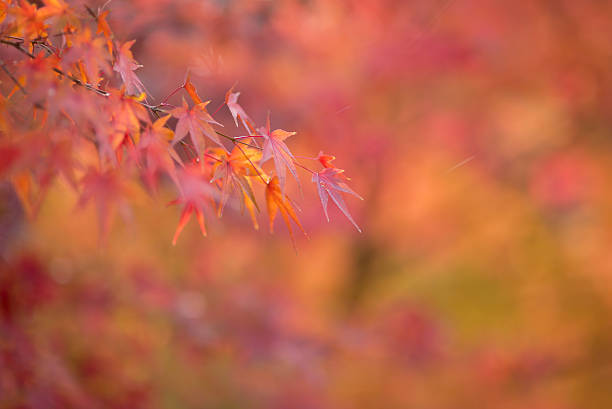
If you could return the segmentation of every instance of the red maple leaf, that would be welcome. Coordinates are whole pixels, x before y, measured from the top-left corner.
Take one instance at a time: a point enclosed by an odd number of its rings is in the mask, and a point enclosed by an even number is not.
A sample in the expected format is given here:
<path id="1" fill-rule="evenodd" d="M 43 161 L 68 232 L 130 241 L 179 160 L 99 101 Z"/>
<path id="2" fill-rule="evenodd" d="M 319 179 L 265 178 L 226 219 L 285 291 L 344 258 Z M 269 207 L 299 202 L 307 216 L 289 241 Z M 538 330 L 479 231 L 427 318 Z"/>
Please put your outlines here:
<path id="1" fill-rule="evenodd" d="M 332 155 L 324 154 L 323 151 L 320 151 L 316 159 L 321 163 L 324 168 L 333 168 L 336 167 L 330 163 L 336 159 L 336 157 Z"/>

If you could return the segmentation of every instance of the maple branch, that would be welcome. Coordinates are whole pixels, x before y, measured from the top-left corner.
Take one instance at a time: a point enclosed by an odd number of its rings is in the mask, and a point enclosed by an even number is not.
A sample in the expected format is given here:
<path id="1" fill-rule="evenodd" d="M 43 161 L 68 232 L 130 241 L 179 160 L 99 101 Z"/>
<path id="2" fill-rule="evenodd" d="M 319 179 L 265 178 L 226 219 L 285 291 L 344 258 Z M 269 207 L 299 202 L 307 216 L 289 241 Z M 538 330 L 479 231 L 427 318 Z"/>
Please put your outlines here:
<path id="1" fill-rule="evenodd" d="M 299 167 L 311 173 L 311 174 L 315 174 L 317 172 L 315 172 L 303 165 L 298 162 L 294 159 L 292 159 L 292 162 Z"/>
<path id="2" fill-rule="evenodd" d="M 70 74 L 56 67 L 51 69 L 58 74 L 70 79 L 74 84 L 82 87 L 101 96 L 108 97 L 111 94 L 90 84 L 86 83 Z M 19 41 L 21 41 L 17 43 L 3 39 L 0 39 L 0 43 L 8 45 L 13 47 L 30 58 L 35 60 L 36 56 L 25 49 L 22 46 L 24 39 L 17 37 L 10 36 L 9 38 Z M 163 102 L 157 105 L 151 105 L 141 101 L 136 101 L 141 105 L 148 109 L 157 116 L 157 112 L 168 113 L 168 111 L 161 109 L 160 106 L 167 105 Z M 42 46 L 47 45 L 36 41 L 32 41 L 33 44 L 37 44 Z M 46 49 L 48 53 L 51 50 Z"/>
<path id="3" fill-rule="evenodd" d="M 249 135 L 245 136 L 242 136 L 234 137 L 235 140 L 250 138 L 260 138 L 264 136 L 262 135 Z"/>
<path id="4" fill-rule="evenodd" d="M 101 89 L 95 87 L 90 84 L 86 83 L 75 77 L 70 74 L 65 73 L 63 70 L 53 67 L 53 71 L 68 78 L 74 83 L 102 96 L 107 97 L 111 96 L 109 95 L 111 94 Z"/>
<path id="5" fill-rule="evenodd" d="M 311 157 L 300 155 L 293 155 L 297 158 L 305 159 L 310 160 L 317 160 L 319 159 L 315 157 Z"/>
<path id="6" fill-rule="evenodd" d="M 85 4 L 84 7 L 88 13 L 93 19 L 97 21 L 98 17 L 97 13 L 94 12 L 89 6 Z"/>
<path id="7" fill-rule="evenodd" d="M 90 84 L 84 82 L 70 74 L 69 74 L 58 68 L 55 67 L 51 69 L 57 73 L 71 80 L 75 84 L 83 87 L 102 96 L 108 97 L 110 94 L 103 90 L 95 87 Z M 25 49 L 22 46 L 24 40 L 20 39 L 22 43 L 16 43 L 8 40 L 0 39 L 0 43 L 12 46 L 13 47 L 29 57 L 30 58 L 35 60 L 36 56 Z"/>
<path id="8" fill-rule="evenodd" d="M 191 145 L 190 145 L 185 142 L 181 140 L 180 143 L 183 148 L 183 151 L 184 153 L 188 158 L 189 159 L 191 155 L 195 153 L 195 157 L 197 157 L 197 154 Z M 189 148 L 189 150 L 186 149 Z"/>
<path id="9" fill-rule="evenodd" d="M 263 150 L 261 147 L 244 142 L 240 140 L 252 137 L 263 137 L 260 135 L 255 135 L 239 137 L 231 137 L 218 131 L 214 131 L 219 135 L 229 140 L 238 147 L 257 172 L 262 181 L 266 183 L 262 176 L 253 164 L 244 151 L 240 146 L 240 144 L 256 149 Z M 108 98 L 111 94 L 82 81 L 58 68 L 54 67 L 53 71 L 70 79 L 75 84 L 83 87 L 97 94 Z M 157 105 L 151 105 L 141 101 L 136 101 L 141 105 L 148 109 L 157 116 L 158 112 L 168 113 L 168 111 L 161 109 L 160 106 L 165 105 L 165 101 L 174 94 L 185 87 L 181 86 L 175 90 L 163 101 Z M 24 40 L 16 37 L 10 37 L 16 40 L 21 40 L 21 43 L 16 43 L 8 40 L 0 39 L 0 43 L 12 46 L 32 59 L 37 58 L 33 54 L 23 48 L 22 44 Z M 22 92 L 26 93 L 17 80 L 13 78 L 3 64 L 1 67 L 20 88 Z M 299 167 L 313 174 L 316 173 L 293 159 L 293 163 Z"/>
<path id="10" fill-rule="evenodd" d="M 212 115 L 215 115 L 225 104 L 225 102 L 223 103 L 214 111 Z"/>
<path id="11" fill-rule="evenodd" d="M 262 150 L 264 149 L 258 146 L 252 145 L 248 143 L 237 140 L 237 138 L 231 137 L 222 133 L 218 131 L 215 131 L 217 134 L 235 143 L 241 144 L 255 149 Z"/>
<path id="12" fill-rule="evenodd" d="M 30 41 L 32 45 L 37 45 L 43 48 L 47 51 L 48 56 L 56 53 L 46 42 L 46 38 L 43 38 L 39 37 Z M 5 37 L 7 38 L 18 41 L 22 44 L 25 42 L 25 39 L 19 37 L 8 35 Z"/>
<path id="13" fill-rule="evenodd" d="M 218 131 L 214 131 L 219 135 L 229 140 L 237 146 L 253 167 L 262 181 L 266 183 L 263 177 L 246 154 L 240 145 L 244 145 L 259 150 L 264 150 L 261 147 L 244 142 L 240 140 L 252 137 L 263 137 L 260 135 L 254 135 L 238 137 L 231 137 Z M 69 79 L 75 84 L 85 88 L 101 96 L 109 97 L 110 93 L 84 82 L 70 74 L 69 74 L 58 68 L 54 67 L 53 71 Z M 169 113 L 159 106 L 170 105 L 165 103 L 169 98 L 181 89 L 184 89 L 184 85 L 177 88 L 171 93 L 158 105 L 151 105 L 142 101 L 136 101 L 141 105 L 150 110 L 155 116 L 159 118 L 158 112 Z M 20 42 L 17 43 L 0 38 L 0 43 L 12 46 L 32 59 L 37 57 L 21 46 L 26 41 L 22 38 L 10 36 L 9 38 Z M 293 159 L 293 163 L 299 167 L 313 174 L 316 173 Z M 47 45 L 43 43 L 35 40 L 31 43 L 43 46 Z M 18 84 L 21 90 L 25 93 L 23 88 L 14 78 L 10 78 Z M 3 65 L 1 68 L 11 76 Z M 50 51 L 48 48 L 44 48 L 49 53 Z M 224 104 L 223 104 L 216 110 L 218 111 Z"/>
<path id="14" fill-rule="evenodd" d="M 148 109 L 158 117 L 157 112 L 165 113 L 169 113 L 170 112 L 160 108 L 161 104 L 156 105 L 152 105 L 145 103 L 147 102 L 139 101 L 135 101 L 144 107 Z M 162 104 L 164 105 L 166 105 L 167 104 Z"/>
<path id="15" fill-rule="evenodd" d="M 178 87 L 174 90 L 167 96 L 165 98 L 159 105 L 165 104 L 166 101 L 175 94 L 179 91 L 184 88 L 184 84 Z"/>
<path id="16" fill-rule="evenodd" d="M 218 162 L 223 162 L 222 160 L 218 158 L 213 155 L 209 154 L 205 152 L 204 151 L 203 155 L 212 159 Z"/>
<path id="17" fill-rule="evenodd" d="M 23 48 L 21 44 L 23 43 L 23 39 L 21 39 L 22 43 L 16 43 L 4 39 L 0 39 L 0 43 L 12 46 L 21 52 L 33 59 L 36 58 L 33 54 Z"/>
<path id="18" fill-rule="evenodd" d="M 43 43 L 37 43 L 35 44 L 41 47 L 46 51 L 48 56 L 52 55 L 55 53 L 47 44 Z"/>

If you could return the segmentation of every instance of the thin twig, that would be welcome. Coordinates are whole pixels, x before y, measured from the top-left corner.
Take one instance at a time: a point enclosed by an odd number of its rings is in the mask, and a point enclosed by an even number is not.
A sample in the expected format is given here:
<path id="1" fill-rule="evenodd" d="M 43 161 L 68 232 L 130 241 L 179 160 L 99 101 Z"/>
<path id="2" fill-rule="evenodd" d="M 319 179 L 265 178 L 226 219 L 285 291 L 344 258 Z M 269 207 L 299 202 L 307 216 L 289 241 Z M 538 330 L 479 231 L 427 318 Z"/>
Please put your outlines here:
<path id="1" fill-rule="evenodd" d="M 315 172 L 303 165 L 298 162 L 294 159 L 292 159 L 292 162 L 299 167 L 311 173 L 311 174 L 315 174 L 317 172 Z"/>
<path id="2" fill-rule="evenodd" d="M 0 43 L 1 43 L 12 46 L 21 52 L 33 59 L 36 58 L 33 54 L 26 50 L 21 46 L 21 43 L 15 43 L 7 40 L 1 39 L 0 38 Z M 22 41 L 23 43 L 23 39 L 21 39 Z"/>
<path id="3" fill-rule="evenodd" d="M 178 92 L 179 91 L 184 88 L 184 84 L 178 87 L 174 90 L 167 96 L 164 99 L 160 104 L 161 105 L 166 103 L 168 99 Z"/>
<path id="4" fill-rule="evenodd" d="M 262 148 L 254 145 L 248 144 L 250 143 L 243 142 L 234 138 L 224 134 L 218 131 L 215 131 L 217 134 L 233 142 L 234 143 L 238 143 L 243 145 L 248 146 L 255 149 L 262 150 L 264 149 Z"/>

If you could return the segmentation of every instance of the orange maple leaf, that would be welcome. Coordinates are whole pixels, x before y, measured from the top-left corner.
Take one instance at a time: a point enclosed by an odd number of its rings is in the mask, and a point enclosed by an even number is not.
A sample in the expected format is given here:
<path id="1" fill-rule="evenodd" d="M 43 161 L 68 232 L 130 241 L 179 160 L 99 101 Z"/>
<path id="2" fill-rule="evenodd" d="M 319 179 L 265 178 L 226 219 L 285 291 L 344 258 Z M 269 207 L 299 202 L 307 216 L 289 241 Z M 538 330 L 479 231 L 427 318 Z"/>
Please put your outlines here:
<path id="1" fill-rule="evenodd" d="M 269 220 L 269 224 L 270 232 L 273 233 L 274 229 L 274 221 L 279 210 L 287 227 L 294 246 L 295 248 L 295 240 L 291 226 L 290 219 L 299 227 L 306 237 L 308 237 L 296 215 L 289 197 L 282 192 L 279 185 L 279 180 L 277 176 L 274 176 L 268 183 L 266 189 L 266 201 Z"/>
<path id="2" fill-rule="evenodd" d="M 262 177 L 263 170 L 256 168 L 255 162 L 261 158 L 261 151 L 253 148 L 242 148 L 236 145 L 229 156 L 224 152 L 217 152 L 220 161 L 215 164 L 215 171 L 211 183 L 216 182 L 221 184 L 221 197 L 218 212 L 218 216 L 220 217 L 231 193 L 237 191 L 242 199 L 241 204 L 247 207 L 251 213 L 254 207 L 259 210 L 252 188 L 249 177 L 257 176 Z M 259 227 L 255 224 L 256 229 Z"/>

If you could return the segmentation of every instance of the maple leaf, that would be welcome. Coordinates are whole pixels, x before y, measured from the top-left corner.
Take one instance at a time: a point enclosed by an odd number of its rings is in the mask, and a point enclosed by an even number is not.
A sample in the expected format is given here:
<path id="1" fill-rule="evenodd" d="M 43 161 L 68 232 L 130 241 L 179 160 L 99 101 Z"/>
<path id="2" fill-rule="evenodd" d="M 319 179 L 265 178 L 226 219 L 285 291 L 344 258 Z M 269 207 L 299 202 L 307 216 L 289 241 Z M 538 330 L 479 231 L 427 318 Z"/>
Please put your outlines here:
<path id="1" fill-rule="evenodd" d="M 116 129 L 122 132 L 130 132 L 136 139 L 139 135 L 140 129 L 140 122 L 149 123 L 150 120 L 145 107 L 139 103 L 145 98 L 142 94 L 140 97 L 134 97 L 127 95 L 122 92 L 110 92 L 109 105 L 111 108 L 111 120 Z"/>
<path id="2" fill-rule="evenodd" d="M 35 5 L 25 1 L 21 1 L 18 6 L 9 8 L 9 13 L 15 17 L 15 24 L 16 34 L 25 40 L 30 52 L 32 52 L 33 48 L 31 41 L 37 38 L 43 38 L 47 37 L 46 29 L 48 27 L 44 21 L 47 16 L 38 9 Z"/>
<path id="3" fill-rule="evenodd" d="M 3 1 L 1 2 L 0 3 L 0 23 L 2 23 L 5 19 L 8 12 L 9 6 L 9 5 L 7 2 Z"/>
<path id="4" fill-rule="evenodd" d="M 28 96 L 33 103 L 43 101 L 49 96 L 49 90 L 57 88 L 58 81 L 54 77 L 49 75 L 49 71 L 58 65 L 59 59 L 53 55 L 48 57 L 41 51 L 34 58 L 22 62 L 21 69 L 22 75 L 18 78 L 21 88 L 27 87 Z M 15 90 L 21 89 L 16 85 Z M 10 98 L 13 92 L 6 97 Z"/>
<path id="5" fill-rule="evenodd" d="M 223 126 L 213 119 L 211 115 L 207 112 L 206 107 L 210 101 L 200 103 L 189 108 L 185 100 L 183 98 L 183 106 L 172 110 L 170 114 L 179 119 L 175 129 L 175 134 L 172 143 L 174 145 L 180 141 L 189 133 L 194 146 L 199 158 L 201 158 L 205 144 L 204 134 L 205 135 L 224 149 L 225 149 L 211 125 L 212 124 Z"/>
<path id="6" fill-rule="evenodd" d="M 149 117 L 144 107 L 138 103 L 140 98 L 127 96 L 122 92 L 112 91 L 108 99 L 104 100 L 105 104 L 103 112 L 108 115 L 108 120 L 102 121 L 94 119 L 92 122 L 95 132 L 99 155 L 101 160 L 107 159 L 116 167 L 121 159 L 120 154 L 116 155 L 122 151 L 122 146 L 127 146 L 122 142 L 133 139 L 133 142 L 138 142 L 140 134 L 141 122 L 149 123 Z"/>
<path id="7" fill-rule="evenodd" d="M 73 150 L 75 144 L 70 137 L 72 136 L 67 130 L 59 132 L 59 130 L 53 137 L 45 154 L 41 155 L 40 160 L 42 167 L 39 178 L 41 186 L 46 186 L 51 183 L 55 175 L 61 175 L 75 191 L 78 190 L 77 179 L 75 175 L 75 170 L 79 168 L 79 162 L 75 156 Z"/>
<path id="8" fill-rule="evenodd" d="M 134 71 L 142 66 L 135 61 L 130 50 L 131 46 L 134 44 L 135 40 L 131 40 L 118 47 L 116 61 L 113 69 L 119 73 L 126 88 L 128 94 L 136 95 L 144 93 L 149 94 L 144 85 L 134 72 Z"/>
<path id="9" fill-rule="evenodd" d="M 256 208 L 258 212 L 259 210 L 256 203 L 247 193 L 243 191 L 243 202 L 251 217 L 252 222 L 255 230 L 259 230 L 259 226 L 256 213 Z"/>
<path id="10" fill-rule="evenodd" d="M 62 0 L 43 0 L 45 6 L 40 9 L 40 13 L 46 18 L 57 15 L 61 15 L 65 14 L 72 13 L 71 7 Z"/>
<path id="11" fill-rule="evenodd" d="M 107 21 L 105 20 L 109 12 L 108 10 L 99 14 L 96 18 L 98 23 L 97 28 L 97 32 L 98 34 L 102 33 L 106 40 L 110 56 L 113 54 L 113 43 L 112 45 L 113 34 Z"/>
<path id="12" fill-rule="evenodd" d="M 328 198 L 331 197 L 335 204 L 352 223 L 360 233 L 361 232 L 360 228 L 352 218 L 344 201 L 339 192 L 342 192 L 351 194 L 362 200 L 364 199 L 348 187 L 342 178 L 344 170 L 336 168 L 326 168 L 321 171 L 313 173 L 312 181 L 317 185 L 318 193 L 327 219 L 329 222 L 329 216 L 327 210 Z"/>
<path id="13" fill-rule="evenodd" d="M 281 191 L 284 192 L 286 181 L 286 169 L 288 168 L 291 173 L 299 184 L 299 181 L 294 163 L 294 157 L 284 142 L 285 139 L 296 134 L 296 132 L 289 132 L 281 129 L 277 129 L 271 132 L 270 129 L 270 116 L 268 112 L 268 115 L 265 128 L 258 128 L 264 139 L 263 154 L 260 162 L 260 166 L 270 159 L 273 159 L 277 176 L 280 184 Z"/>
<path id="14" fill-rule="evenodd" d="M 25 170 L 12 177 L 13 187 L 19 198 L 28 217 L 32 218 L 37 214 L 44 195 L 44 189 L 36 181 L 31 172 Z"/>
<path id="15" fill-rule="evenodd" d="M 293 220 L 295 224 L 299 227 L 306 237 L 308 237 L 296 215 L 290 200 L 280 189 L 278 176 L 274 176 L 269 181 L 266 187 L 266 201 L 269 220 L 269 224 L 270 232 L 273 233 L 274 229 L 274 221 L 279 210 L 288 229 L 292 242 L 295 248 L 295 239 L 293 235 L 293 231 L 291 225 L 290 220 Z"/>
<path id="16" fill-rule="evenodd" d="M 190 75 L 188 71 L 183 87 L 187 92 L 195 104 L 199 104 L 203 102 L 199 96 L 195 87 L 191 82 L 190 79 Z"/>
<path id="17" fill-rule="evenodd" d="M 183 204 L 180 218 L 171 244 L 176 245 L 177 239 L 189 220 L 191 216 L 194 212 L 203 236 L 207 235 L 204 216 L 204 210 L 206 203 L 217 196 L 215 191 L 208 181 L 206 176 L 198 166 L 190 166 L 177 172 L 178 179 L 179 183 L 177 184 L 180 194 L 179 198 L 169 203 L 169 205 L 176 204 Z"/>
<path id="18" fill-rule="evenodd" d="M 127 193 L 127 188 L 120 174 L 113 170 L 105 172 L 101 172 L 90 167 L 80 182 L 83 187 L 82 193 L 77 204 L 78 207 L 83 207 L 90 201 L 94 201 L 98 217 L 98 222 L 100 229 L 100 239 L 104 240 L 107 236 L 109 232 L 115 209 L 119 210 L 125 218 L 129 218 L 130 214 L 130 210 L 127 204 L 125 197 L 130 196 Z"/>
<path id="19" fill-rule="evenodd" d="M 253 208 L 259 209 L 253 193 L 251 183 L 248 177 L 257 175 L 263 178 L 261 169 L 256 168 L 254 163 L 261 158 L 261 151 L 254 148 L 243 148 L 236 145 L 229 156 L 223 152 L 218 156 L 222 159 L 215 164 L 215 171 L 210 183 L 220 182 L 222 191 L 218 212 L 218 216 L 220 217 L 231 193 L 237 190 L 243 200 L 241 202 L 251 213 Z M 256 229 L 259 227 L 255 224 Z"/>
<path id="20" fill-rule="evenodd" d="M 137 147 L 138 156 L 143 160 L 143 177 L 149 188 L 155 192 L 157 189 L 157 181 L 156 177 L 160 172 L 164 172 L 178 185 L 179 183 L 177 178 L 173 159 L 179 163 L 181 162 L 176 153 L 170 146 L 169 142 L 173 136 L 173 131 L 164 125 L 170 117 L 170 114 L 157 120 L 144 131 Z"/>
<path id="21" fill-rule="evenodd" d="M 233 93 L 233 86 L 226 94 L 225 98 L 225 102 L 231 113 L 235 122 L 237 128 L 238 126 L 238 120 L 240 120 L 243 126 L 247 132 L 251 135 L 255 134 L 255 127 L 254 123 L 238 102 L 237 103 L 240 92 Z"/>
<path id="22" fill-rule="evenodd" d="M 321 150 L 318 154 L 316 159 L 319 161 L 324 168 L 334 168 L 338 169 L 332 164 L 330 163 L 336 159 L 336 157 L 332 155 L 324 154 Z M 350 178 L 349 178 L 345 175 L 343 170 L 337 174 L 337 178 L 338 177 L 347 181 L 350 181 Z"/>
<path id="23" fill-rule="evenodd" d="M 320 151 L 316 159 L 321 163 L 324 168 L 333 168 L 336 167 L 330 163 L 336 159 L 336 156 L 324 154 L 323 151 Z"/>
<path id="24" fill-rule="evenodd" d="M 124 139 L 125 133 L 115 128 L 111 125 L 111 121 L 99 121 L 92 123 L 94 130 L 98 153 L 101 163 L 105 163 L 105 158 L 116 168 L 119 164 L 116 154 L 116 150 Z"/>
<path id="25" fill-rule="evenodd" d="M 62 29 L 68 25 L 73 25 L 78 24 L 78 17 L 72 8 L 67 3 L 62 0 L 43 0 L 44 6 L 39 11 L 42 18 L 47 19 L 51 18 L 55 22 L 54 24 L 55 28 Z"/>
<path id="26" fill-rule="evenodd" d="M 104 48 L 104 39 L 99 37 L 93 38 L 90 30 L 86 29 L 85 31 L 77 36 L 73 36 L 73 44 L 68 50 L 62 60 L 62 66 L 69 71 L 72 64 L 77 64 L 77 69 L 81 72 L 84 82 L 96 85 L 99 83 L 99 75 L 100 71 L 110 75 L 109 55 Z"/>

